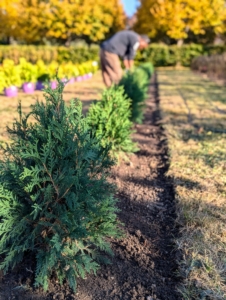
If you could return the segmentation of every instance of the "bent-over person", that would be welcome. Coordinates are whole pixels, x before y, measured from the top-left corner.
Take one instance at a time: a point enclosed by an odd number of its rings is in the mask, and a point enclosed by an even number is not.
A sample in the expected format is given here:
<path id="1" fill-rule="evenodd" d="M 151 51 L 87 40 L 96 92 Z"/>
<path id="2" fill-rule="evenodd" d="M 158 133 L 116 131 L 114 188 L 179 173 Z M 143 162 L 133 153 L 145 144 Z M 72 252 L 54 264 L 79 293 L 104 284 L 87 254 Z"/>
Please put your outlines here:
<path id="1" fill-rule="evenodd" d="M 140 35 L 132 31 L 128 30 L 124 30 L 117 33 L 109 39 L 105 41 L 101 44 L 100 55 L 100 60 L 103 79 L 104 82 L 107 87 L 110 87 L 113 83 L 117 84 L 120 80 L 122 78 L 123 72 L 121 67 L 121 63 L 119 57 L 123 59 L 124 65 L 127 70 L 133 67 L 135 54 L 137 49 L 143 49 L 147 47 L 150 41 L 150 39 L 145 35 Z"/>

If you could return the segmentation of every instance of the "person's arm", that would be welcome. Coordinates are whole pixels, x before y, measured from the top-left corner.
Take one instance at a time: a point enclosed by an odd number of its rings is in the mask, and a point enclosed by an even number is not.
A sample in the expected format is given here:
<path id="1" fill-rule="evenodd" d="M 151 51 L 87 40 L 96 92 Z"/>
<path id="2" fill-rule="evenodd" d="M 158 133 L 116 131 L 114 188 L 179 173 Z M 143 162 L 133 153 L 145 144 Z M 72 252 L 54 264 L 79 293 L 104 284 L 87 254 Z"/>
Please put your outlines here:
<path id="1" fill-rule="evenodd" d="M 123 60 L 125 68 L 128 70 L 132 68 L 134 64 L 134 60 L 128 59 L 124 59 L 124 62 Z"/>
<path id="2" fill-rule="evenodd" d="M 124 65 L 127 70 L 132 68 L 134 64 L 134 59 L 136 52 L 136 51 L 139 46 L 139 40 L 137 36 L 138 35 L 131 34 L 129 37 L 129 42 L 127 50 L 126 57 L 124 59 Z"/>

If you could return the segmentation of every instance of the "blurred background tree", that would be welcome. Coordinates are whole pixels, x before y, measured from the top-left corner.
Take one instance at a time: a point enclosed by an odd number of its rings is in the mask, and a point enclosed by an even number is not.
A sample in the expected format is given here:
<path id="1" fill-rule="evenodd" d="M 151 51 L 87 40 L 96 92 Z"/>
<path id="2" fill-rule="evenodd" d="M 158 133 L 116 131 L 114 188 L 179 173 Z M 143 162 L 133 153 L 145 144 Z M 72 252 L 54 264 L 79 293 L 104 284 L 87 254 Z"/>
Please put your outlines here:
<path id="1" fill-rule="evenodd" d="M 148 34 L 151 37 L 159 39 L 168 38 L 169 41 L 177 41 L 178 45 L 180 45 L 187 39 L 198 36 L 203 36 L 210 34 L 211 38 L 225 32 L 226 11 L 225 0 L 201 0 L 197 1 L 191 0 L 183 1 L 185 0 L 140 0 L 140 6 L 137 12 L 137 21 L 134 28 L 137 32 Z"/>
<path id="2" fill-rule="evenodd" d="M 219 42 L 226 39 L 226 8 L 224 0 L 201 0 L 197 1 L 191 0 L 140 0 L 140 4 L 134 16 L 127 20 L 121 0 L 0 0 L 0 41 L 7 44 L 14 42 L 28 44 L 45 44 L 68 45 L 82 40 L 89 44 L 98 43 L 120 30 L 127 28 L 133 29 L 139 33 L 145 33 L 149 35 L 154 42 L 163 42 L 167 44 L 178 44 L 196 42 L 194 43 L 211 44 L 215 41 Z"/>
<path id="3" fill-rule="evenodd" d="M 1 0 L 0 3 L 0 39 L 1 39 L 6 42 L 9 42 L 10 37 L 15 34 L 16 30 L 19 13 L 19 11 L 18 6 L 21 0 L 17 0 L 13 1 L 9 0 Z"/>
<path id="4" fill-rule="evenodd" d="M 19 14 L 18 12 L 17 25 L 16 30 L 12 34 L 15 39 L 24 41 L 25 43 L 32 44 L 41 43 L 46 36 L 48 31 L 49 22 L 48 24 L 48 13 L 51 9 L 51 1 L 29 0 L 19 0 L 18 8 Z M 14 0 L 11 4 L 13 5 Z"/>
<path id="5" fill-rule="evenodd" d="M 74 40 L 80 38 L 84 39 L 88 43 L 98 42 L 102 40 L 114 33 L 125 28 L 126 16 L 120 0 L 109 0 L 105 1 L 101 0 L 31 0 L 0 0 L 0 20 L 1 38 L 7 39 L 11 36 L 18 41 L 32 44 L 49 42 L 69 45 Z"/>

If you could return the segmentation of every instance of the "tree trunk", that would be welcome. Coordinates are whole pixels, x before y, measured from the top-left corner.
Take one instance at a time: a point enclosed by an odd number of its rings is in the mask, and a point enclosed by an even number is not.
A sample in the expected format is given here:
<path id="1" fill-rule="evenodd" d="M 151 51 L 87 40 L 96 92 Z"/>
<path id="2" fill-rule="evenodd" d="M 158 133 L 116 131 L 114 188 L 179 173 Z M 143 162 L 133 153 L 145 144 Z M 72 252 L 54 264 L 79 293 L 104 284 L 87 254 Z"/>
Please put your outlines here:
<path id="1" fill-rule="evenodd" d="M 184 41 L 183 39 L 179 39 L 178 41 L 177 39 L 177 46 L 180 47 L 183 45 Z"/>
<path id="2" fill-rule="evenodd" d="M 176 65 L 176 66 L 174 67 L 179 68 L 181 67 L 180 54 L 180 50 L 178 50 L 177 60 Z M 179 39 L 178 41 L 177 39 L 177 45 L 179 48 L 182 47 L 182 46 L 184 42 L 184 40 L 183 39 Z"/>

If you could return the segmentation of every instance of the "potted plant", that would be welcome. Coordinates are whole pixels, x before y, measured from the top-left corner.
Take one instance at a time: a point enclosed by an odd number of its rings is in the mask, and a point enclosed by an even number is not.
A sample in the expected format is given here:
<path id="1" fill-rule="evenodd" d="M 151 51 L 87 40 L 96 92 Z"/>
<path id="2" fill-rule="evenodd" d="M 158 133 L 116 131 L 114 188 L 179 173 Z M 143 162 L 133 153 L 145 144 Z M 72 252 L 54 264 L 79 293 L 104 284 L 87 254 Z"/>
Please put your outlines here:
<path id="1" fill-rule="evenodd" d="M 90 67 L 89 62 L 85 62 L 87 63 L 83 63 L 84 73 L 83 77 L 85 81 L 86 80 L 90 78 L 88 74 L 90 69 Z"/>
<path id="2" fill-rule="evenodd" d="M 85 76 L 85 72 L 83 64 L 79 65 L 78 64 L 78 68 L 79 74 L 78 81 L 81 81 L 85 79 L 84 74 Z"/>
<path id="3" fill-rule="evenodd" d="M 97 61 L 93 61 L 91 64 L 91 72 L 94 73 L 98 70 L 98 62 Z"/>
<path id="4" fill-rule="evenodd" d="M 46 65 L 42 60 L 38 60 L 36 64 L 37 70 L 37 78 L 36 89 L 39 90 L 43 90 L 44 88 L 44 83 L 47 81 L 49 81 L 49 78 L 48 69 Z"/>
<path id="5" fill-rule="evenodd" d="M 58 69 L 58 76 L 63 83 L 66 84 L 68 81 L 66 71 L 65 64 L 61 64 Z"/>
<path id="6" fill-rule="evenodd" d="M 66 78 L 68 78 L 67 83 L 69 84 L 73 84 L 75 81 L 73 70 L 74 66 L 74 64 L 70 63 L 65 63 L 67 64 L 63 65 L 64 73 Z"/>
<path id="7" fill-rule="evenodd" d="M 79 75 L 79 70 L 77 65 L 73 65 L 73 73 L 74 81 L 79 81 L 77 79 Z"/>
<path id="8" fill-rule="evenodd" d="M 50 81 L 50 77 L 48 73 L 44 74 L 43 74 L 37 78 L 38 80 L 36 84 L 36 89 L 39 90 L 43 90 L 45 88 L 45 84 L 44 86 L 45 82 L 46 84 Z"/>
<path id="9" fill-rule="evenodd" d="M 56 79 L 56 75 L 58 71 L 59 66 L 57 62 L 55 61 L 54 61 L 50 63 L 48 67 L 48 72 L 50 79 L 50 86 L 52 89 L 56 89 L 57 88 L 57 84 L 58 84 Z"/>
<path id="10" fill-rule="evenodd" d="M 4 88 L 4 92 L 7 97 L 13 97 L 17 96 L 18 92 L 18 88 L 21 84 L 20 72 L 20 68 L 18 64 L 17 67 L 12 60 L 7 59 L 3 61 L 2 69 L 4 74 L 3 76 L 4 84 L 3 82 Z"/>
<path id="11" fill-rule="evenodd" d="M 0 68 L 0 93 L 3 93 L 4 92 L 5 84 L 5 76 L 4 71 L 1 65 Z"/>
<path id="12" fill-rule="evenodd" d="M 35 82 L 37 78 L 37 67 L 34 65 L 28 62 L 23 58 L 20 58 L 20 65 L 19 63 L 20 69 L 20 75 L 22 82 L 23 83 L 22 88 L 25 93 L 34 93 L 35 87 Z"/>

